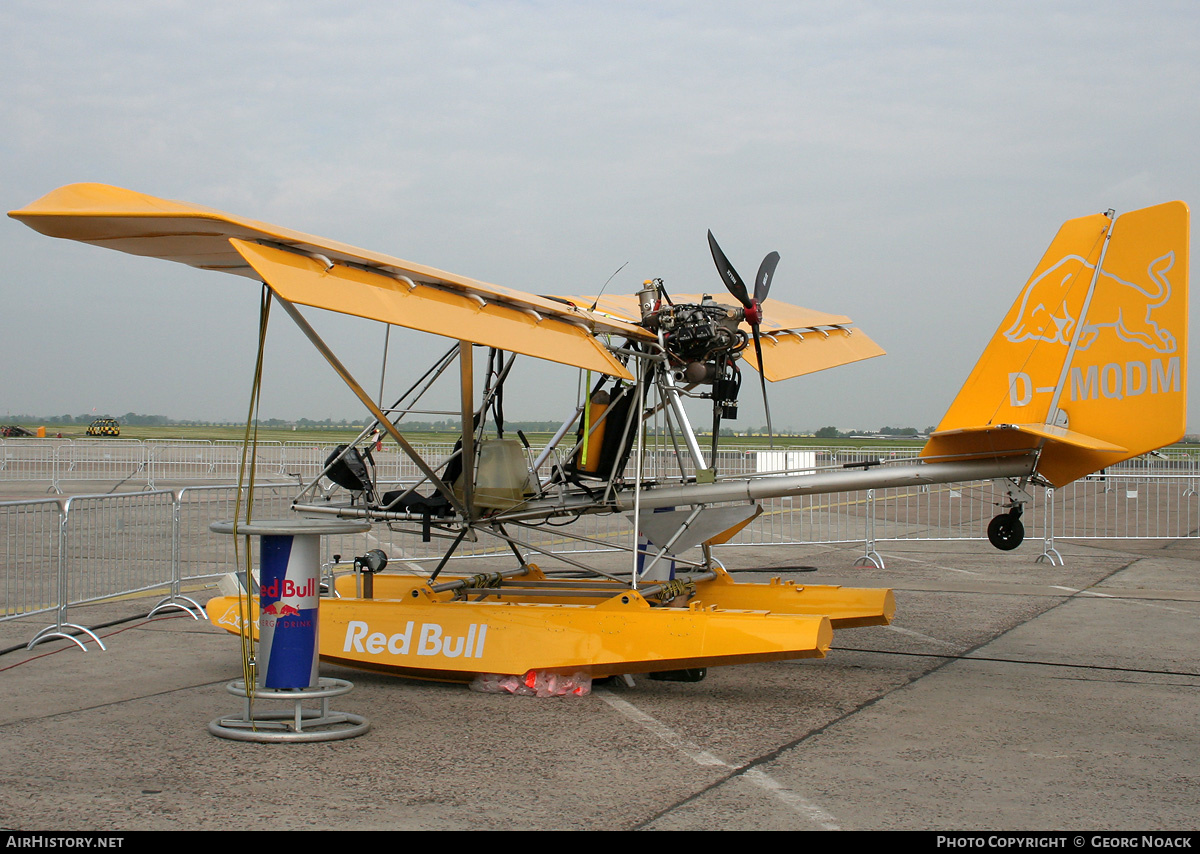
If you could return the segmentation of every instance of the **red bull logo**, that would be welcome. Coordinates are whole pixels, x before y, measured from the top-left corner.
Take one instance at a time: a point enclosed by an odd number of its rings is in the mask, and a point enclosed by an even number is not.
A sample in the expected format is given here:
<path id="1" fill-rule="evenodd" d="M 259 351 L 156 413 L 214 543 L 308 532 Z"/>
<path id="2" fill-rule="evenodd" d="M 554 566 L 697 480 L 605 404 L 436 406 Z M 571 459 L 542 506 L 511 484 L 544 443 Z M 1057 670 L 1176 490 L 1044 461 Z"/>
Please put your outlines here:
<path id="1" fill-rule="evenodd" d="M 277 599 L 284 598 L 308 598 L 317 596 L 317 583 L 315 578 L 309 577 L 303 584 L 298 585 L 290 579 L 284 578 L 273 578 L 261 588 L 261 595 L 265 598 Z"/>
<path id="2" fill-rule="evenodd" d="M 1081 329 L 1075 327 L 1084 308 L 1083 289 L 1074 287 L 1081 275 L 1089 275 L 1096 268 L 1079 255 L 1067 255 L 1029 283 L 1020 299 L 1017 319 L 1003 334 L 1012 343 L 1033 340 L 1068 345 L 1078 331 L 1077 350 L 1087 350 L 1108 331 L 1117 341 L 1135 343 L 1156 353 L 1171 353 L 1177 350 L 1176 337 L 1153 320 L 1152 313 L 1170 300 L 1172 289 L 1168 275 L 1175 265 L 1175 252 L 1170 251 L 1150 262 L 1147 267 L 1146 285 L 1142 285 L 1122 279 L 1105 270 L 1096 277 L 1095 291 L 1087 305 L 1087 315 Z"/>
<path id="3" fill-rule="evenodd" d="M 368 624 L 362 621 L 349 621 L 342 651 L 376 654 L 431 656 L 440 655 L 450 658 L 479 658 L 483 657 L 488 625 L 484 624 L 470 624 L 465 635 L 451 635 L 438 623 L 422 623 L 417 633 L 415 621 L 408 621 L 405 630 L 388 635 L 381 632 L 372 632 Z M 417 639 L 414 645 L 414 633 Z"/>
<path id="4" fill-rule="evenodd" d="M 300 616 L 300 611 L 296 608 L 281 601 L 277 601 L 270 604 L 262 609 L 262 614 L 278 617 L 296 616 Z"/>
<path id="5" fill-rule="evenodd" d="M 236 605 L 231 605 L 225 611 L 215 622 L 218 625 L 228 626 L 235 631 L 242 631 L 243 621 Z"/>

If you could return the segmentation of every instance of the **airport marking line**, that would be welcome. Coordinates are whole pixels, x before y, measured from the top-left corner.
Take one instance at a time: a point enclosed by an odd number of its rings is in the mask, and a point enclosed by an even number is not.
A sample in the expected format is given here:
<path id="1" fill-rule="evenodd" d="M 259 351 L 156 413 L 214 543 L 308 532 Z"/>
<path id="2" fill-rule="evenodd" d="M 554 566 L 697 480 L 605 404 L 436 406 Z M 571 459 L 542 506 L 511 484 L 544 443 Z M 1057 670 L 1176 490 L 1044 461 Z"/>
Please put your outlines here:
<path id="1" fill-rule="evenodd" d="M 892 631 L 908 636 L 953 649 L 959 648 L 958 644 L 936 638 L 911 629 L 904 628 L 893 624 L 888 624 L 885 628 Z"/>
<path id="2" fill-rule="evenodd" d="M 771 795 L 795 813 L 814 822 L 824 830 L 841 830 L 833 816 L 802 796 L 788 789 L 758 768 L 743 768 L 730 764 L 685 738 L 656 719 L 624 700 L 607 691 L 594 691 L 595 695 L 623 715 L 646 729 L 702 766 L 721 767 L 737 772 L 740 777 Z"/>
<path id="3" fill-rule="evenodd" d="M 1168 606 L 1153 600 L 1126 596 L 1120 596 L 1089 590 L 1078 590 L 1068 587 L 1055 585 L 1054 588 L 1074 593 L 1083 596 L 1111 599 L 1118 602 L 1140 605 L 1170 612 L 1191 615 L 1192 611 Z"/>
<path id="4" fill-rule="evenodd" d="M 975 571 L 947 566 L 939 564 L 935 564 L 923 559 L 906 557 L 901 555 L 889 554 L 887 560 L 899 560 L 922 564 L 933 568 L 970 575 L 978 576 L 982 573 Z"/>
<path id="5" fill-rule="evenodd" d="M 1116 598 L 1109 594 L 1088 590 L 1078 589 L 1060 585 L 1051 585 L 1052 589 L 1056 589 L 1061 590 L 1075 594 L 1106 598 Z"/>

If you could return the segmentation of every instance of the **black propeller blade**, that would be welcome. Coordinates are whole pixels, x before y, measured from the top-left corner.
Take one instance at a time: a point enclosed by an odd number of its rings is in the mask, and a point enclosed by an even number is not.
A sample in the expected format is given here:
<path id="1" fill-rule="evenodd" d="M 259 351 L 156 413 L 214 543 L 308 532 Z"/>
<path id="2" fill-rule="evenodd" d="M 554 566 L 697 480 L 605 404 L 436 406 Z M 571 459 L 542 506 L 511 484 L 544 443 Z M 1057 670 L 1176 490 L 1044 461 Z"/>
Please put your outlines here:
<path id="1" fill-rule="evenodd" d="M 713 258 L 722 279 L 730 293 L 746 308 L 752 308 L 752 303 L 745 285 L 720 248 L 711 231 L 708 230 L 708 239 Z"/>
<path id="2" fill-rule="evenodd" d="M 771 418 L 767 393 L 765 374 L 763 366 L 763 358 L 761 346 L 761 338 L 758 324 L 752 325 L 753 339 L 759 368 L 760 384 L 762 392 L 768 432 L 769 447 L 773 449 L 773 429 Z"/>
<path id="3" fill-rule="evenodd" d="M 754 345 L 759 367 L 759 374 L 767 423 L 769 444 L 773 449 L 773 429 L 768 402 L 761 344 L 760 324 L 762 319 L 761 303 L 766 299 L 780 257 L 777 252 L 771 252 L 762 261 L 755 280 L 754 295 L 752 299 L 744 283 L 720 248 L 710 229 L 708 237 L 713 259 L 728 290 L 744 307 L 745 318 L 751 327 Z"/>
<path id="4" fill-rule="evenodd" d="M 767 297 L 776 267 L 780 259 L 779 252 L 771 252 L 764 259 L 760 267 L 755 281 L 754 296 L 755 302 L 761 304 Z"/>

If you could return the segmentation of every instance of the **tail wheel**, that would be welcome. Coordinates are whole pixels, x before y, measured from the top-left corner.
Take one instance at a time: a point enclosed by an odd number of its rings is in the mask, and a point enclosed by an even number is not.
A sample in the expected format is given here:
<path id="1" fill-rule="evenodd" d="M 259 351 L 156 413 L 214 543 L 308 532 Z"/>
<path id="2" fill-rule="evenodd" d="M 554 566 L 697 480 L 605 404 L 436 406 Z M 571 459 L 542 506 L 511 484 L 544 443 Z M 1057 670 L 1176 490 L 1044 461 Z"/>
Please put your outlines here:
<path id="1" fill-rule="evenodd" d="M 1012 550 L 1018 547 L 1024 539 L 1024 527 L 1018 515 L 1011 513 L 1003 513 L 993 518 L 988 527 L 988 539 L 998 549 L 1006 551 Z"/>

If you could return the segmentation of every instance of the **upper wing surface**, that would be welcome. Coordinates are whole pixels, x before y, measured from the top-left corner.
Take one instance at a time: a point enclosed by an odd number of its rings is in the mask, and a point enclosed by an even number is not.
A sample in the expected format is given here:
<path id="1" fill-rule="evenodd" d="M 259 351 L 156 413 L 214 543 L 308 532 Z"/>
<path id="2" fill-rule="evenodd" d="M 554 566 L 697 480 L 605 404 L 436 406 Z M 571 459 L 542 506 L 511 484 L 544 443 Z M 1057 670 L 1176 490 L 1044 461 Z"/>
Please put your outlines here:
<path id="1" fill-rule="evenodd" d="M 407 277 L 429 295 L 436 289 L 464 296 L 478 303 L 529 313 L 532 328 L 522 334 L 539 335 L 540 318 L 552 317 L 560 322 L 555 328 L 572 324 L 587 334 L 610 334 L 636 339 L 653 338 L 646 331 L 631 323 L 590 314 L 556 301 L 521 291 L 476 280 L 352 246 L 192 204 L 159 198 L 104 184 L 74 184 L 59 188 L 24 208 L 8 214 L 43 234 L 110 248 L 126 253 L 159 258 L 256 279 L 263 277 L 232 243 L 236 240 L 297 252 L 331 262 L 334 266 L 355 268 L 400 281 Z M 343 277 L 331 276 L 326 283 L 331 292 L 309 302 L 339 312 L 338 288 L 344 287 Z M 380 320 L 387 319 L 357 310 L 348 312 Z M 495 345 L 514 351 L 513 341 Z M 581 367 L 596 368 L 594 358 Z M 603 350 L 594 340 L 590 349 Z"/>
<path id="2" fill-rule="evenodd" d="M 478 300 L 467 294 L 417 285 L 411 287 L 397 279 L 357 267 L 335 265 L 326 269 L 323 263 L 301 254 L 232 238 L 232 244 L 275 293 L 290 302 L 376 320 L 446 336 L 630 379 L 631 375 L 591 334 L 576 324 L 506 304 Z"/>

